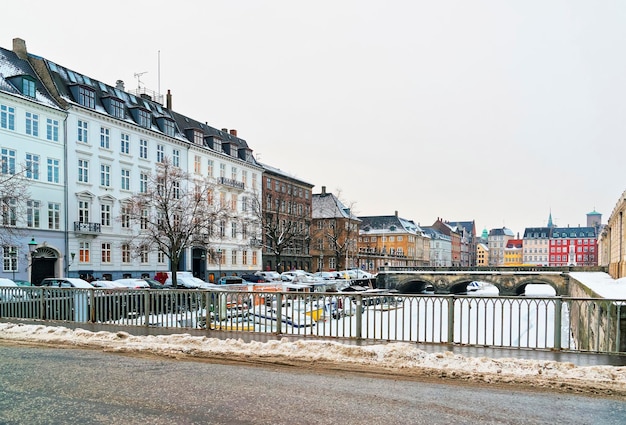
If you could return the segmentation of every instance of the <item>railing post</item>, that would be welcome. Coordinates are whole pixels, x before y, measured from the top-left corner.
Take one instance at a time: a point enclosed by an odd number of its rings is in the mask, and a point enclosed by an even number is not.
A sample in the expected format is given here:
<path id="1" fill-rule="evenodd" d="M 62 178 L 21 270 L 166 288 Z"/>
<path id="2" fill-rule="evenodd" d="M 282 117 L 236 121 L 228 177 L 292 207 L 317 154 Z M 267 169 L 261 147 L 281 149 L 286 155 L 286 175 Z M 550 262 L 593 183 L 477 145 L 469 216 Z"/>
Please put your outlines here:
<path id="1" fill-rule="evenodd" d="M 617 308 L 616 321 L 616 332 L 615 351 L 617 352 L 621 352 L 621 320 L 622 322 L 621 305 L 623 305 L 620 302 L 616 303 Z"/>
<path id="2" fill-rule="evenodd" d="M 149 323 L 148 319 L 151 313 L 151 301 L 150 303 L 152 289 L 147 289 L 145 290 L 144 291 L 144 310 L 146 319 L 146 323 L 150 324 Z"/>
<path id="3" fill-rule="evenodd" d="M 46 310 L 45 312 L 46 301 L 44 298 L 46 292 L 44 288 L 42 287 L 38 288 L 40 291 L 40 319 L 42 320 L 46 320 Z"/>
<path id="4" fill-rule="evenodd" d="M 211 306 L 211 299 L 210 295 L 212 292 L 208 290 L 205 293 L 205 330 L 206 330 L 208 334 L 210 330 L 212 325 L 211 322 L 210 312 Z"/>
<path id="5" fill-rule="evenodd" d="M 277 333 L 280 334 L 282 333 L 282 310 L 283 298 L 283 294 L 282 292 L 278 292 L 276 296 L 276 309 Z"/>
<path id="6" fill-rule="evenodd" d="M 561 336 L 562 328 L 562 297 L 556 297 L 555 300 L 554 323 L 554 350 L 561 350 L 561 344 L 562 334 Z"/>
<path id="7" fill-rule="evenodd" d="M 145 326 L 148 328 L 150 326 L 150 322 L 149 318 L 150 314 L 150 309 L 148 305 L 146 305 L 150 302 L 148 300 L 144 299 L 144 304 L 145 302 L 146 306 L 144 309 L 144 320 Z M 144 296 L 150 295 L 147 293 L 151 290 L 146 290 L 146 294 Z"/>
<path id="8" fill-rule="evenodd" d="M 454 343 L 454 332 L 455 302 L 456 298 L 455 295 L 452 295 L 447 298 L 448 300 L 448 330 L 447 341 L 450 345 Z"/>
<path id="9" fill-rule="evenodd" d="M 90 311 L 89 316 L 90 320 L 94 324 L 96 320 L 95 315 L 95 289 L 90 289 L 90 298 L 89 307 Z"/>
<path id="10" fill-rule="evenodd" d="M 356 309 L 356 333 L 355 337 L 358 339 L 362 339 L 362 320 L 363 306 L 362 295 L 356 295 L 355 297 Z"/>

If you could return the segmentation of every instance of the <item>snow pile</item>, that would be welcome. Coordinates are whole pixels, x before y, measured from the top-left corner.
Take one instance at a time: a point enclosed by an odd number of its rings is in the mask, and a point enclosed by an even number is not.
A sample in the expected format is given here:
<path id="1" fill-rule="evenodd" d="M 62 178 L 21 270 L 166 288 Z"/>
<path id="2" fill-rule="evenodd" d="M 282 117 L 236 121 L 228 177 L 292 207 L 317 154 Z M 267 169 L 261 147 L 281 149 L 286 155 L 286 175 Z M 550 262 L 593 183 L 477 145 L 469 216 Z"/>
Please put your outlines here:
<path id="1" fill-rule="evenodd" d="M 255 363 L 276 363 L 286 365 L 324 368 L 330 365 L 334 369 L 379 373 L 393 376 L 416 377 L 443 377 L 475 381 L 509 383 L 611 394 L 626 395 L 626 367 L 606 366 L 577 366 L 571 363 L 507 358 L 493 359 L 482 357 L 466 357 L 448 352 L 428 353 L 409 343 L 393 343 L 362 346 L 348 345 L 335 342 L 312 340 L 300 340 L 291 342 L 286 339 L 263 342 L 201 337 L 184 334 L 149 336 L 134 336 L 122 331 L 116 332 L 92 332 L 81 329 L 5 323 L 0 323 L 0 340 L 55 345 L 67 345 L 111 351 L 149 354 L 177 358 L 196 358 Z"/>

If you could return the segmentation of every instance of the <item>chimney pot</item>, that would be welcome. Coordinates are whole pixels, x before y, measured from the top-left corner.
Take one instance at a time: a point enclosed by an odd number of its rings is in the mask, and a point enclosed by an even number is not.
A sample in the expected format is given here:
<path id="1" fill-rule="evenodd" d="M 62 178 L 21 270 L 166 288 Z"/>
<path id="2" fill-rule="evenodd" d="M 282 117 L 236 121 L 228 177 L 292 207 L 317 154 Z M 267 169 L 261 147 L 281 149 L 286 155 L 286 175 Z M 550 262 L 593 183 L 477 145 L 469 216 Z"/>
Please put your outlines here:
<path id="1" fill-rule="evenodd" d="M 170 110 L 172 109 L 172 97 L 171 92 L 168 88 L 166 96 L 166 108 Z"/>

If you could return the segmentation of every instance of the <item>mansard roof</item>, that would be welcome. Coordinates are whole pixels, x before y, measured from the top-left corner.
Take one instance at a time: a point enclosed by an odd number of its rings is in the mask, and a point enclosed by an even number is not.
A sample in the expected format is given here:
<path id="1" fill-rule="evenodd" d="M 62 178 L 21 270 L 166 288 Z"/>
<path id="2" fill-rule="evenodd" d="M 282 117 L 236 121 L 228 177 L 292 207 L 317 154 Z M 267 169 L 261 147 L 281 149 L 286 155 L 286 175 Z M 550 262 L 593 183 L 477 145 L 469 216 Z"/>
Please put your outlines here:
<path id="1" fill-rule="evenodd" d="M 501 228 L 491 229 L 489 232 L 489 236 L 514 236 L 514 234 L 512 230 L 505 227 Z"/>
<path id="2" fill-rule="evenodd" d="M 374 232 L 380 231 L 380 233 L 402 233 L 421 234 L 422 230 L 414 221 L 401 218 L 396 215 L 390 215 L 386 216 L 374 216 L 358 217 L 362 220 L 361 229 L 365 232 L 371 231 Z"/>
<path id="3" fill-rule="evenodd" d="M 530 227 L 525 229 L 523 239 L 546 239 L 550 238 L 553 227 Z"/>
<path id="4" fill-rule="evenodd" d="M 557 227 L 552 229 L 553 231 L 551 236 L 553 239 L 560 238 L 583 238 L 596 237 L 596 229 L 593 227 Z"/>
<path id="5" fill-rule="evenodd" d="M 164 106 L 161 102 L 163 95 L 155 93 L 148 94 L 146 89 L 137 89 L 137 94 L 124 90 L 123 82 L 117 81 L 116 86 L 112 86 L 43 58 L 55 87 L 58 92 L 59 100 L 74 106 L 92 110 L 116 120 L 141 127 L 188 144 L 198 145 L 195 138 L 195 131 L 202 132 L 203 143 L 199 146 L 209 149 L 213 149 L 212 138 L 216 138 L 222 141 L 217 152 L 258 166 L 246 141 L 227 131 L 215 129 L 207 124 L 176 112 Z M 93 95 L 93 104 L 86 107 L 79 97 L 86 91 Z M 110 106 L 111 102 L 122 107 L 113 113 Z M 237 149 L 231 155 L 231 149 Z"/>
<path id="6" fill-rule="evenodd" d="M 0 47 L 0 90 L 7 93 L 33 101 L 33 100 L 43 105 L 54 108 L 61 109 L 60 105 L 55 101 L 35 72 L 28 61 L 20 58 L 12 51 Z M 21 81 L 25 78 L 35 82 L 35 98 L 25 95 L 20 85 Z"/>

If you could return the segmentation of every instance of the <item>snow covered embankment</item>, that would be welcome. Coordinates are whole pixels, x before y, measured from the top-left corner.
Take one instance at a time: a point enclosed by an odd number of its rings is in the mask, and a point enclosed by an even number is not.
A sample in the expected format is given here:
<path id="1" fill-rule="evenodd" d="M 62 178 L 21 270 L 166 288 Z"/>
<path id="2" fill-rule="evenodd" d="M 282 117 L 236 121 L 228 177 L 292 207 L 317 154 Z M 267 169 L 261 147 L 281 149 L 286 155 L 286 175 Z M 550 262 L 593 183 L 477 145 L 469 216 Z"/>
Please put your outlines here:
<path id="1" fill-rule="evenodd" d="M 263 342 L 245 342 L 241 340 L 200 337 L 183 334 L 151 336 L 134 336 L 124 332 L 92 332 L 81 329 L 74 330 L 62 327 L 0 323 L 0 340 L 15 342 L 71 346 L 111 351 L 148 354 L 173 358 L 232 360 L 258 364 L 277 364 L 315 368 L 364 372 L 409 379 L 422 377 L 455 379 L 472 382 L 525 385 L 533 387 L 557 389 L 562 391 L 583 392 L 626 397 L 626 367 L 606 366 L 577 366 L 571 363 L 508 358 L 492 359 L 484 357 L 466 357 L 449 352 L 429 353 L 419 349 L 410 343 L 395 343 L 361 346 L 347 345 L 336 342 L 309 340 L 291 341 L 283 340 Z"/>

